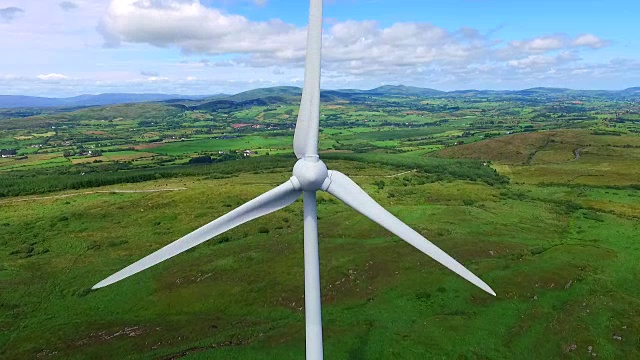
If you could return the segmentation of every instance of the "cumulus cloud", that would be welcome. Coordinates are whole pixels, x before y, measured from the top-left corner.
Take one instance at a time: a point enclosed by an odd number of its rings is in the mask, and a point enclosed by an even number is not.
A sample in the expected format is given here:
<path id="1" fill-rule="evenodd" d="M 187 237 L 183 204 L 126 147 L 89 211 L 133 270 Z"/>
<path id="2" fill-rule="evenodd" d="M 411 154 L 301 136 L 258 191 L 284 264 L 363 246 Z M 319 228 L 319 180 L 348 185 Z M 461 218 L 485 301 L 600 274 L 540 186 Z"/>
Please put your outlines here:
<path id="1" fill-rule="evenodd" d="M 161 47 L 179 47 L 184 53 L 221 54 L 240 54 L 235 62 L 256 66 L 303 64 L 307 30 L 278 20 L 262 22 L 253 22 L 242 16 L 222 13 L 218 10 L 205 7 L 198 0 L 112 0 L 99 28 L 108 46 L 116 46 L 122 42 L 145 43 Z M 327 62 L 344 69 L 349 68 L 354 72 L 372 70 L 371 66 L 381 68 L 410 66 L 437 61 L 461 61 L 476 55 L 480 56 L 491 46 L 491 42 L 481 35 L 475 29 L 467 28 L 454 32 L 426 23 L 398 23 L 384 29 L 375 21 L 348 21 L 334 24 L 325 37 L 324 57 Z"/>
<path id="2" fill-rule="evenodd" d="M 377 73 L 381 71 L 402 69 L 446 62 L 451 63 L 467 63 L 488 56 L 492 50 L 493 44 L 490 40 L 469 29 L 454 32 L 426 23 L 398 23 L 386 28 L 381 28 L 378 23 L 369 21 L 359 22 L 350 21 L 337 24 L 331 27 L 325 38 L 325 58 L 329 64 L 328 69 L 339 69 L 346 70 L 354 74 L 363 73 Z"/>
<path id="3" fill-rule="evenodd" d="M 48 81 L 54 81 L 67 80 L 70 78 L 67 76 L 62 74 L 54 73 L 51 73 L 47 74 L 41 74 L 37 76 L 36 77 L 41 80 Z"/>
<path id="4" fill-rule="evenodd" d="M 530 55 L 524 58 L 515 60 L 511 60 L 507 62 L 508 66 L 515 68 L 527 70 L 531 70 L 554 67 L 562 65 L 579 60 L 581 59 L 573 52 L 563 52 L 555 56 L 535 55 Z"/>
<path id="5" fill-rule="evenodd" d="M 548 36 L 521 41 L 512 41 L 509 45 L 514 48 L 526 51 L 527 52 L 544 52 L 552 50 L 556 50 L 561 48 L 565 46 L 566 41 L 563 37 L 559 36 Z"/>
<path id="6" fill-rule="evenodd" d="M 0 9 L 0 21 L 5 22 L 10 22 L 14 20 L 25 12 L 22 8 L 14 7 L 6 7 L 8 8 L 4 8 Z"/>
<path id="7" fill-rule="evenodd" d="M 589 47 L 594 49 L 598 49 L 607 46 L 609 43 L 609 41 L 604 40 L 592 34 L 583 34 L 576 38 L 573 42 L 573 46 L 580 46 Z"/>
<path id="8" fill-rule="evenodd" d="M 4 72 L 18 74 L 40 87 L 71 89 L 74 85 L 92 87 L 91 83 L 78 80 L 83 77 L 121 83 L 127 89 L 169 89 L 172 83 L 185 89 L 220 89 L 206 86 L 220 86 L 230 92 L 257 86 L 295 84 L 303 78 L 306 27 L 278 20 L 257 20 L 212 8 L 211 4 L 243 3 L 242 9 L 260 4 L 254 0 L 79 0 L 40 2 L 33 0 L 16 0 L 15 5 L 24 9 L 29 17 L 2 28 L 7 30 L 0 48 L 6 50 Z M 617 76 L 630 64 L 615 65 L 602 63 L 607 50 L 598 50 L 613 43 L 592 33 L 558 34 L 540 34 L 536 37 L 503 40 L 495 30 L 483 31 L 469 27 L 447 28 L 424 22 L 381 23 L 374 21 L 343 21 L 326 19 L 325 24 L 323 56 L 323 86 L 329 88 L 359 87 L 368 88 L 384 83 L 402 83 L 438 87 L 443 89 L 475 87 L 523 86 L 541 84 L 551 86 L 553 79 Z M 108 47 L 127 46 L 127 56 L 111 56 L 115 52 L 98 49 L 101 42 Z M 625 73 L 624 84 L 638 80 L 638 70 Z M 126 76 L 111 77 L 101 74 L 109 69 L 127 72 Z M 73 16 L 60 10 L 67 1 L 80 7 L 71 8 Z M 179 49 L 188 56 L 176 60 L 174 51 L 157 48 Z M 52 59 L 47 70 L 38 59 Z M 590 59 L 599 59 L 600 64 L 586 65 Z M 54 69 L 62 74 L 47 74 Z M 536 83 L 540 78 L 550 82 Z M 263 79 L 253 84 L 250 79 Z"/>
<path id="9" fill-rule="evenodd" d="M 161 47 L 176 46 L 186 53 L 222 54 L 227 53 L 268 53 L 281 58 L 290 58 L 301 55 L 299 45 L 303 43 L 306 34 L 304 30 L 278 20 L 272 20 L 265 22 L 253 22 L 240 15 L 225 14 L 218 10 L 205 7 L 197 0 L 112 0 L 105 16 L 98 27 L 108 46 L 117 46 L 122 42 L 147 43 Z M 297 49 L 291 46 L 296 43 Z"/>
<path id="10" fill-rule="evenodd" d="M 524 40 L 517 40 L 509 42 L 506 46 L 498 51 L 499 56 L 503 58 L 508 58 L 516 56 L 520 54 L 541 54 L 553 51 L 585 47 L 595 49 L 607 46 L 609 42 L 591 34 L 586 34 L 573 38 L 563 34 L 545 36 Z"/>
<path id="11" fill-rule="evenodd" d="M 550 35 L 505 43 L 475 29 L 466 27 L 453 31 L 427 23 L 403 22 L 384 27 L 374 21 L 345 21 L 332 23 L 325 32 L 323 50 L 324 69 L 330 74 L 361 76 L 403 75 L 421 73 L 442 73 L 446 71 L 449 76 L 457 76 L 455 69 L 477 72 L 498 66 L 516 69 L 540 69 L 562 66 L 581 60 L 576 53 L 581 47 L 595 49 L 605 46 L 609 43 L 592 34 L 586 34 L 573 38 L 564 34 Z M 112 0 L 99 28 L 107 46 L 117 46 L 122 43 L 145 43 L 160 47 L 176 47 L 186 54 L 205 54 L 209 55 L 232 54 L 232 60 L 214 61 L 204 60 L 186 65 L 194 67 L 244 66 L 259 67 L 300 67 L 304 64 L 306 29 L 277 20 L 256 22 L 239 15 L 228 14 L 205 6 L 198 0 Z M 272 70 L 275 75 L 282 70 Z"/>

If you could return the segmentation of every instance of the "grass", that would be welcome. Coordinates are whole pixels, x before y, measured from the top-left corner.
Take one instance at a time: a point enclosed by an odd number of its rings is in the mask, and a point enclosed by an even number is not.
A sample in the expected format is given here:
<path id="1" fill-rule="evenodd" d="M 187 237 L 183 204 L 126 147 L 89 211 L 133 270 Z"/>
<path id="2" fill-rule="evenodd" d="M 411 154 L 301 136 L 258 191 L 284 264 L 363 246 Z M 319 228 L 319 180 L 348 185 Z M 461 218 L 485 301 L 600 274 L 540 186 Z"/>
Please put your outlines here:
<path id="1" fill-rule="evenodd" d="M 228 139 L 211 139 L 186 141 L 170 143 L 150 150 L 156 153 L 167 155 L 175 155 L 196 153 L 204 151 L 209 152 L 227 151 L 234 150 L 251 150 L 260 149 L 283 148 L 291 145 L 291 139 L 283 137 L 273 137 L 247 136 L 247 137 Z"/>
<path id="2" fill-rule="evenodd" d="M 634 240 L 638 232 L 637 220 L 588 205 L 590 201 L 604 201 L 620 209 L 634 205 L 627 190 L 610 191 L 599 188 L 543 187 L 532 185 L 489 186 L 481 182 L 455 181 L 405 186 L 417 173 L 386 179 L 394 170 L 381 165 L 329 159 L 329 166 L 349 174 L 368 175 L 354 178 L 378 201 L 485 279 L 500 294 L 496 299 L 482 293 L 370 221 L 324 194 L 319 205 L 325 353 L 327 358 L 357 358 L 413 359 L 450 357 L 515 358 L 586 357 L 588 345 L 602 358 L 634 358 L 640 354 L 634 341 L 640 333 L 638 308 L 637 261 L 640 251 Z M 164 358 L 184 353 L 191 359 L 219 358 L 240 359 L 265 358 L 296 359 L 304 356 L 303 277 L 301 203 L 239 227 L 188 252 L 122 282 L 93 293 L 86 290 L 102 278 L 289 178 L 288 171 L 256 174 L 236 170 L 234 180 L 184 177 L 121 185 L 128 189 L 186 187 L 182 192 L 101 194 L 0 204 L 4 218 L 0 222 L 0 304 L 4 310 L 0 315 L 0 354 L 7 358 L 21 358 L 54 353 L 68 359 L 95 358 Z M 577 193 L 582 209 L 567 208 L 557 197 L 569 200 Z M 374 185 L 381 177 L 386 183 L 382 190 Z M 623 342 L 612 338 L 613 333 L 623 336 Z"/>
<path id="3" fill-rule="evenodd" d="M 435 156 L 489 160 L 493 160 L 495 168 L 501 173 L 510 177 L 514 182 L 533 183 L 538 184 L 545 183 L 578 185 L 583 184 L 598 186 L 628 186 L 640 184 L 640 166 L 638 161 L 640 157 L 640 137 L 635 135 L 613 136 L 594 135 L 590 130 L 557 130 L 535 133 L 513 135 L 467 145 L 452 147 L 439 151 Z"/>
<path id="4" fill-rule="evenodd" d="M 164 167 L 142 168 L 135 168 L 127 164 L 108 164 L 84 165 L 84 167 L 74 167 L 65 172 L 45 168 L 28 172 L 7 172 L 0 175 L 4 186 L 0 188 L 0 198 L 10 196 L 38 194 L 71 189 L 82 189 L 108 185 L 143 182 L 156 179 L 166 179 L 187 176 L 199 176 L 217 178 L 224 178 L 236 173 L 245 171 L 264 172 L 277 171 L 283 167 L 291 167 L 293 163 L 291 156 L 271 156 L 260 158 L 251 158 L 217 163 L 207 166 L 176 164 L 170 164 Z"/>
<path id="5" fill-rule="evenodd" d="M 318 194 L 325 353 L 327 359 L 423 359 L 428 358 L 519 359 L 580 358 L 631 359 L 640 358 L 640 308 L 638 222 L 640 215 L 637 123 L 612 123 L 613 111 L 624 112 L 629 119 L 637 117 L 632 104 L 593 100 L 570 115 L 566 107 L 535 99 L 472 97 L 421 99 L 389 97 L 325 105 L 322 112 L 321 155 L 330 168 L 347 173 L 386 208 L 464 264 L 493 287 L 499 297 L 488 296 L 329 195 Z M 20 156 L 0 161 L 0 359 L 55 357 L 67 359 L 108 358 L 299 359 L 304 357 L 304 316 L 301 202 L 232 230 L 151 269 L 99 291 L 88 290 L 96 282 L 288 179 L 295 159 L 291 153 L 292 126 L 297 110 L 294 105 L 249 108 L 233 112 L 184 111 L 158 104 L 111 106 L 0 121 L 0 148 L 17 149 Z M 245 149 L 259 150 L 260 156 L 200 165 L 186 165 L 193 156 Z M 80 148 L 102 150 L 102 157 L 63 158 L 63 152 L 79 153 Z M 263 128 L 232 130 L 231 123 L 260 123 Z M 114 192 L 164 189 L 178 190 L 151 192 Z"/>

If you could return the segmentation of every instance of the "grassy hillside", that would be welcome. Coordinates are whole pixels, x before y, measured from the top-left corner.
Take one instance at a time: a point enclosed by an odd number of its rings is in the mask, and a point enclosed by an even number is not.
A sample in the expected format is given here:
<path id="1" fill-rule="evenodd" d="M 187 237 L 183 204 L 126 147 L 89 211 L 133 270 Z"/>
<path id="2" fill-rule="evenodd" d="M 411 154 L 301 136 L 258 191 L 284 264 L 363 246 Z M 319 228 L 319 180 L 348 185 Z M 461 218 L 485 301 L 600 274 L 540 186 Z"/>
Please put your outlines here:
<path id="1" fill-rule="evenodd" d="M 470 181 L 424 182 L 422 171 L 405 173 L 393 167 L 335 159 L 328 165 L 351 175 L 382 204 L 485 279 L 499 294 L 494 298 L 466 283 L 395 237 L 327 195 L 320 195 L 320 238 L 326 357 L 338 359 L 511 358 L 579 358 L 587 356 L 589 347 L 601 358 L 637 358 L 640 354 L 636 341 L 640 335 L 640 288 L 636 284 L 640 249 L 636 244 L 640 214 L 636 191 L 525 185 L 492 186 Z M 93 292 L 88 290 L 95 282 L 289 178 L 288 171 L 251 173 L 238 169 L 232 179 L 185 177 L 96 189 L 148 190 L 172 188 L 176 191 L 131 193 L 95 193 L 53 198 L 7 198 L 0 203 L 0 280 L 0 356 L 11 359 L 52 356 L 68 359 L 103 358 L 159 358 L 298 359 L 304 356 L 303 277 L 301 203 L 238 228 L 176 258 L 115 285 Z"/>
<path id="2" fill-rule="evenodd" d="M 585 184 L 607 186 L 634 186 L 640 189 L 640 136 L 625 134 L 612 135 L 588 130 L 557 130 L 513 135 L 445 149 L 437 152 L 435 156 L 484 160 L 491 160 L 495 162 L 495 168 L 501 173 L 510 177 L 516 182 L 537 183 L 553 183 L 573 185 Z"/>
<path id="3" fill-rule="evenodd" d="M 89 120 L 96 121 L 116 121 L 119 119 L 157 121 L 166 119 L 176 115 L 180 112 L 178 109 L 160 104 L 148 103 L 150 104 L 135 104 L 115 105 L 84 109 L 66 113 L 51 115 L 9 119 L 0 121 L 0 130 L 8 130 L 38 128 L 51 128 L 51 126 L 61 126 L 78 123 Z"/>
<path id="4" fill-rule="evenodd" d="M 471 91 L 424 96 L 414 94 L 425 89 L 386 87 L 383 94 L 354 90 L 324 92 L 321 113 L 320 151 L 329 168 L 348 174 L 389 210 L 459 260 L 493 287 L 499 296 L 490 297 L 325 193 L 318 195 L 325 351 L 326 359 L 577 359 L 581 358 L 640 359 L 640 245 L 640 152 L 640 107 L 633 101 L 620 101 L 602 92 L 586 93 L 563 89 L 531 89 L 521 92 Z M 277 102 L 264 90 L 257 99 L 247 99 L 114 106 L 51 114 L 19 110 L 27 119 L 0 119 L 0 309 L 0 358 L 119 359 L 300 359 L 304 357 L 302 203 L 241 226 L 156 267 L 100 291 L 89 290 L 99 280 L 290 178 L 295 158 L 290 150 L 297 111 L 295 102 Z M 280 95 L 294 99 L 295 88 L 283 88 Z"/>

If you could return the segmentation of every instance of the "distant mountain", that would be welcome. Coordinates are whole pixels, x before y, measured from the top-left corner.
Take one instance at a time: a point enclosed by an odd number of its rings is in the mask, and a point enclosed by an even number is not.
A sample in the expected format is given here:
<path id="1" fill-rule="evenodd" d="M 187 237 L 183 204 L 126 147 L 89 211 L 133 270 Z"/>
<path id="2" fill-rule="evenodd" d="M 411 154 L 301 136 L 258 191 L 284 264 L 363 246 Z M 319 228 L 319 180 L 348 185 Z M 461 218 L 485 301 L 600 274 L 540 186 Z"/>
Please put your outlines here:
<path id="1" fill-rule="evenodd" d="M 444 94 L 445 92 L 434 89 L 408 86 L 400 85 L 395 86 L 393 85 L 385 85 L 380 87 L 366 91 L 367 93 L 374 94 L 392 95 L 415 96 L 434 96 Z"/>
<path id="2" fill-rule="evenodd" d="M 640 87 L 634 87 L 623 90 L 622 93 L 623 93 L 631 95 L 632 94 L 636 95 L 640 95 Z"/>
<path id="3" fill-rule="evenodd" d="M 60 106 L 60 99 L 48 98 L 42 97 L 38 97 L 14 95 L 0 95 L 0 108 L 11 108 L 34 107 L 51 107 Z"/>
<path id="4" fill-rule="evenodd" d="M 87 106 L 104 105 L 130 103 L 143 102 L 163 101 L 179 99 L 188 100 L 196 100 L 206 97 L 204 96 L 188 96 L 172 94 L 137 94 L 115 93 L 106 93 L 108 94 L 90 95 L 84 95 L 63 99 L 67 106 Z"/>
<path id="5" fill-rule="evenodd" d="M 261 88 L 247 91 L 234 95 L 226 97 L 223 99 L 238 102 L 245 102 L 255 100 L 262 100 L 268 104 L 285 103 L 299 103 L 302 93 L 302 89 L 298 87 L 280 86 L 279 87 Z M 349 97 L 349 93 L 343 93 L 342 90 L 321 90 L 321 101 L 336 101 L 344 98 Z M 363 93 L 363 90 L 348 90 L 355 93 Z"/>
<path id="6" fill-rule="evenodd" d="M 72 108 L 129 103 L 152 102 L 162 102 L 170 106 L 183 109 L 230 110 L 255 106 L 266 106 L 276 104 L 299 104 L 302 91 L 300 87 L 285 86 L 249 90 L 233 95 L 222 94 L 202 96 L 187 96 L 171 94 L 130 94 L 122 93 L 91 95 L 83 95 L 67 98 L 54 98 L 6 95 L 0 95 L 0 108 L 45 108 L 49 107 Z M 506 96 L 516 99 L 531 101 L 541 101 L 556 100 L 561 101 L 603 97 L 611 99 L 624 99 L 640 97 L 640 87 L 634 87 L 620 91 L 592 90 L 576 90 L 560 88 L 539 87 L 521 90 L 459 90 L 447 92 L 434 89 L 400 85 L 387 85 L 368 90 L 349 89 L 331 90 L 322 90 L 320 99 L 324 102 L 346 101 L 355 102 L 365 102 L 377 97 L 407 96 L 412 97 L 463 97 L 467 98 L 476 97 Z"/>
<path id="7" fill-rule="evenodd" d="M 534 87 L 536 88 L 532 88 L 521 90 L 523 92 L 529 92 L 533 93 L 537 92 L 550 93 L 564 93 L 574 91 L 574 90 L 566 88 L 562 88 L 542 87 Z"/>
<path id="8" fill-rule="evenodd" d="M 356 98 L 363 98 L 373 96 L 391 96 L 395 95 L 404 96 L 435 96 L 445 94 L 445 92 L 433 89 L 415 87 L 400 85 L 397 86 L 388 85 L 369 90 L 348 89 L 332 90 L 321 90 L 321 101 L 327 101 L 352 100 Z M 226 97 L 223 99 L 238 102 L 260 99 L 265 101 L 270 104 L 277 103 L 299 102 L 302 93 L 302 89 L 298 87 L 282 86 L 277 87 L 263 88 L 246 91 L 235 95 Z"/>
<path id="9" fill-rule="evenodd" d="M 515 100 L 532 102 L 577 100 L 591 98 L 598 98 L 621 99 L 640 96 L 640 88 L 633 88 L 622 91 L 578 90 L 559 88 L 540 87 L 521 90 L 459 90 L 446 92 L 433 89 L 399 85 L 387 85 L 368 90 L 351 89 L 321 90 L 321 101 L 326 103 L 344 101 L 365 103 L 374 98 L 395 97 L 452 98 L 460 97 L 469 98 L 507 97 Z M 208 98 L 196 104 L 181 104 L 180 108 L 185 110 L 232 111 L 255 106 L 267 106 L 277 104 L 286 104 L 295 105 L 299 104 L 302 91 L 300 87 L 278 86 L 279 87 L 260 88 L 239 93 L 234 95 L 212 99 Z"/>
<path id="10" fill-rule="evenodd" d="M 196 110 L 203 110 L 212 112 L 215 111 L 233 111 L 242 109 L 246 108 L 250 108 L 254 106 L 266 106 L 271 104 L 263 99 L 255 99 L 240 101 L 234 101 L 226 99 L 222 99 L 220 100 L 215 100 L 199 104 L 194 106 L 188 107 L 185 109 Z"/>
<path id="11" fill-rule="evenodd" d="M 302 93 L 302 89 L 297 87 L 285 86 L 277 86 L 279 87 L 260 88 L 239 93 L 225 98 L 225 100 L 229 100 L 237 102 L 247 101 L 248 100 L 263 99 L 270 103 L 281 102 L 285 102 L 289 100 L 299 101 Z"/>
<path id="12" fill-rule="evenodd" d="M 483 90 L 469 89 L 467 90 L 457 90 L 444 93 L 444 95 L 451 96 L 463 96 L 467 97 L 478 96 L 486 96 L 507 93 L 505 92 L 490 90 Z"/>
<path id="13" fill-rule="evenodd" d="M 190 96 L 171 94 L 139 94 L 117 93 L 106 93 L 108 94 L 90 95 L 83 95 L 65 98 L 56 98 L 4 95 L 0 95 L 0 108 L 45 107 L 81 107 L 143 102 L 164 101 L 176 99 L 187 100 L 198 100 L 209 96 Z"/>

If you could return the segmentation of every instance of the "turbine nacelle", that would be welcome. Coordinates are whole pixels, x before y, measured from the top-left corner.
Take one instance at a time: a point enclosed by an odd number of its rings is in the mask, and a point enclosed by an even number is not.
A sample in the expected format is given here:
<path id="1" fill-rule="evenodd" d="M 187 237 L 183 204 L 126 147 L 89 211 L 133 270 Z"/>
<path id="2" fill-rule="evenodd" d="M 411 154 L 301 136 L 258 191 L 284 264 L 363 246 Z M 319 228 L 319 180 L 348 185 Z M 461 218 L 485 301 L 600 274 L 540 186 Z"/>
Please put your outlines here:
<path id="1" fill-rule="evenodd" d="M 331 182 L 329 176 L 329 172 L 326 165 L 317 156 L 306 156 L 297 161 L 293 169 L 293 175 L 291 180 L 296 190 L 308 191 L 313 192 L 320 190 L 327 190 Z"/>

